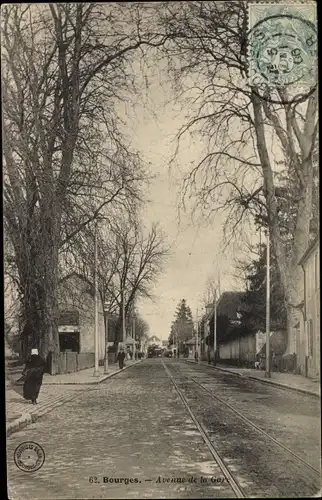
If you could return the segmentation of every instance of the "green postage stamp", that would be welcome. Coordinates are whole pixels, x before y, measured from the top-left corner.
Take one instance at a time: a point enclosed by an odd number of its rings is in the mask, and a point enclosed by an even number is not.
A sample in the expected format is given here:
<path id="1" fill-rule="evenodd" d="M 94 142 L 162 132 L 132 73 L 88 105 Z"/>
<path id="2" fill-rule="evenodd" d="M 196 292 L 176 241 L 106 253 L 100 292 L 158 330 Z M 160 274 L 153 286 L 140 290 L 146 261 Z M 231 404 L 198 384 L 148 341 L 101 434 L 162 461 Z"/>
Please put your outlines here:
<path id="1" fill-rule="evenodd" d="M 315 90 L 317 82 L 317 24 L 316 5 L 312 3 L 250 3 L 248 14 L 248 50 L 249 82 L 256 92 L 272 101 L 281 102 L 281 99 L 290 102 L 294 100 L 305 98 Z"/>

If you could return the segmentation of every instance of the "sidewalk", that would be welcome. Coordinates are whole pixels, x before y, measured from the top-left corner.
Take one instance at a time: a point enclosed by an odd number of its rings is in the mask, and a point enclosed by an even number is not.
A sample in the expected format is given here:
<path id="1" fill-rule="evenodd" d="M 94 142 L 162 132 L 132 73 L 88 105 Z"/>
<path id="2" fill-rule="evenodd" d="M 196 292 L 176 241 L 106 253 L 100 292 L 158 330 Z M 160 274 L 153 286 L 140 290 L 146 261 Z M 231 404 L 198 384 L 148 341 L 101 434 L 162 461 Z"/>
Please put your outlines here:
<path id="1" fill-rule="evenodd" d="M 259 381 L 263 383 L 274 385 L 285 389 L 303 393 L 315 397 L 320 398 L 320 384 L 319 382 L 305 377 L 301 375 L 297 375 L 289 373 L 272 372 L 270 380 L 265 378 L 265 371 L 252 369 L 232 367 L 225 365 L 216 365 L 218 366 L 209 365 L 207 361 L 202 361 L 199 363 L 213 369 L 231 373 L 235 375 L 248 378 Z M 186 360 L 189 362 L 195 363 L 195 360 Z"/>
<path id="2" fill-rule="evenodd" d="M 99 366 L 99 376 L 93 376 L 94 368 L 85 369 L 80 371 L 66 374 L 57 375 L 53 376 L 45 373 L 43 380 L 43 385 L 84 385 L 97 384 L 102 382 L 108 378 L 114 376 L 115 374 L 125 370 L 125 369 L 138 363 L 143 360 L 128 360 L 125 362 L 125 366 L 123 370 L 119 370 L 118 363 L 115 363 L 109 365 L 107 374 L 104 374 L 104 368 Z"/>
<path id="3" fill-rule="evenodd" d="M 94 367 L 92 368 L 73 373 L 57 375 L 52 376 L 48 374 L 44 374 L 43 383 L 40 392 L 37 405 L 33 405 L 27 401 L 14 390 L 10 382 L 6 379 L 6 436 L 18 431 L 27 425 L 37 420 L 57 407 L 65 403 L 73 400 L 79 393 L 93 388 L 98 384 L 124 370 L 138 363 L 143 360 L 137 361 L 127 361 L 124 369 L 120 370 L 117 363 L 109 366 L 109 372 L 105 374 L 102 366 L 100 368 L 100 377 L 93 376 Z M 20 374 L 17 370 L 17 374 L 13 379 L 19 378 Z"/>

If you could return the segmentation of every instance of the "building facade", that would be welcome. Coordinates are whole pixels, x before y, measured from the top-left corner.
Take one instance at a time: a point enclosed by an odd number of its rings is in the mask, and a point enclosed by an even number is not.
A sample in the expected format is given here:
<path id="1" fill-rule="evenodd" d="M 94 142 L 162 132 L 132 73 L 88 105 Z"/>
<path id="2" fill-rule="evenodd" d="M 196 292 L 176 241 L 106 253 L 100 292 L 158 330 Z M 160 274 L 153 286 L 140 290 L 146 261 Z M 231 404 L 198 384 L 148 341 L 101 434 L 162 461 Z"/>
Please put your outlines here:
<path id="1" fill-rule="evenodd" d="M 60 352 L 95 353 L 95 302 L 92 288 L 76 275 L 72 275 L 70 278 L 62 283 L 59 288 L 59 307 L 60 313 L 59 326 Z M 105 351 L 105 330 L 104 313 L 100 299 L 98 302 L 98 342 L 99 360 L 104 359 Z"/>
<path id="2" fill-rule="evenodd" d="M 320 259 L 320 252 L 319 239 L 316 239 L 309 247 L 301 259 L 299 263 L 303 271 L 303 293 L 302 312 L 299 327 L 297 331 L 296 351 L 298 368 L 301 373 L 307 377 L 320 379 Z"/>
<path id="3" fill-rule="evenodd" d="M 215 349 L 216 351 L 216 358 L 221 358 L 226 359 L 226 355 L 230 352 L 229 358 L 232 357 L 230 344 L 232 344 L 232 339 L 222 339 L 223 329 L 222 318 L 226 318 L 227 324 L 238 325 L 240 321 L 240 315 L 239 310 L 242 308 L 243 300 L 245 293 L 241 291 L 229 291 L 221 294 L 216 304 L 212 303 L 206 306 L 206 312 L 203 318 L 203 333 L 201 336 L 201 359 L 208 359 L 208 352 L 209 350 L 210 360 L 213 361 L 215 357 Z M 216 313 L 216 329 L 214 318 Z M 235 347 L 232 347 L 234 353 Z"/>

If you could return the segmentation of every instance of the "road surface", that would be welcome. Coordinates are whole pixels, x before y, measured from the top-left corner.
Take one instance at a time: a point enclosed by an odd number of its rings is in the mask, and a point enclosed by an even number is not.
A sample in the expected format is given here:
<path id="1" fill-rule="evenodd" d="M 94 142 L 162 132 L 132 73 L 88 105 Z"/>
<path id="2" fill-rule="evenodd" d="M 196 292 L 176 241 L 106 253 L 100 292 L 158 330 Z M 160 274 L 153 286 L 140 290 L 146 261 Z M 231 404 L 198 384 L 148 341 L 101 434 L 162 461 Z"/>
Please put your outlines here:
<path id="1" fill-rule="evenodd" d="M 180 360 L 160 359 L 149 359 L 79 395 L 76 399 L 58 408 L 35 423 L 9 437 L 7 441 L 8 480 L 9 496 L 12 500 L 148 498 L 224 498 L 246 497 L 271 498 L 313 496 L 320 487 L 320 418 L 319 401 L 311 397 L 283 390 Z M 14 451 L 24 440 L 38 443 L 45 450 L 45 462 L 37 472 L 23 472 L 14 463 Z"/>

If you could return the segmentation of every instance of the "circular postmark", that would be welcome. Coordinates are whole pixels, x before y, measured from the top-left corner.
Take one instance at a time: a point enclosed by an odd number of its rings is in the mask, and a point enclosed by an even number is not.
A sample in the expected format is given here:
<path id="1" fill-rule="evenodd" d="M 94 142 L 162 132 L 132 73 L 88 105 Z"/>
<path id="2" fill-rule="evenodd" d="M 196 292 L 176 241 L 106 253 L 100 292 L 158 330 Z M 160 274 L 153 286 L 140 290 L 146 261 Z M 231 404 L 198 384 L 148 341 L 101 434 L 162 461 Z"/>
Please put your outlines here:
<path id="1" fill-rule="evenodd" d="M 31 441 L 27 441 L 20 444 L 15 450 L 14 455 L 14 459 L 15 463 L 19 469 L 25 472 L 34 472 L 40 469 L 44 463 L 45 459 L 45 454 L 43 448 L 38 444 Z"/>
<path id="2" fill-rule="evenodd" d="M 315 25 L 307 19 L 288 13 L 267 16 L 256 23 L 251 29 L 248 36 L 249 46 L 249 66 L 250 84 L 259 96 L 272 102 L 287 103 L 302 101 L 315 91 L 317 79 L 317 31 Z"/>

